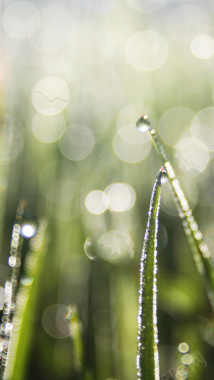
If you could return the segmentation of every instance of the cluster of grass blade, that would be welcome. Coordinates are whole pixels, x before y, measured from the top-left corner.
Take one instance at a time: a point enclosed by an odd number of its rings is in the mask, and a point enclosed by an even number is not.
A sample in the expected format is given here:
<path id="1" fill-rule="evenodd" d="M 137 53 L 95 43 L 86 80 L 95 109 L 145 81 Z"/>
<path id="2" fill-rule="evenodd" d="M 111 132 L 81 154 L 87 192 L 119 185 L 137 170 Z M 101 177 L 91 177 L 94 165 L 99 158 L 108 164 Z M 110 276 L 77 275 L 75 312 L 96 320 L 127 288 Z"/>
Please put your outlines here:
<path id="1" fill-rule="evenodd" d="M 5 380 L 23 380 L 26 376 L 27 364 L 29 360 L 30 348 L 33 337 L 34 324 L 36 316 L 36 307 L 40 290 L 40 282 L 44 265 L 45 254 L 47 250 L 47 241 L 46 237 L 47 225 L 47 221 L 43 218 L 39 218 L 37 228 L 32 236 L 28 236 L 29 240 L 29 249 L 25 255 L 23 242 L 26 235 L 22 236 L 22 226 L 30 227 L 29 221 L 25 217 L 27 214 L 26 209 L 27 203 L 22 200 L 18 206 L 16 219 L 13 227 L 9 259 L 9 274 L 5 286 L 5 302 L 4 302 L 0 333 L 0 379 Z M 89 378 L 87 374 L 83 374 L 83 354 L 82 329 L 77 307 L 74 305 L 68 308 L 68 312 L 66 316 L 69 333 L 72 343 L 72 353 L 73 373 L 76 379 Z M 19 271 L 22 263 L 23 270 Z"/>
<path id="2" fill-rule="evenodd" d="M 160 378 L 158 349 L 157 345 L 158 341 L 157 316 L 157 287 L 156 283 L 157 261 L 157 239 L 158 217 L 160 202 L 160 191 L 161 183 L 160 179 L 163 174 L 163 168 L 158 175 L 152 192 L 147 227 L 145 235 L 140 268 L 140 287 L 138 321 L 138 333 L 137 376 L 138 380 L 159 380 Z M 149 131 L 163 164 L 172 189 L 172 193 L 186 234 L 199 272 L 202 278 L 212 308 L 214 311 L 214 270 L 210 252 L 208 247 L 204 241 L 203 236 L 193 216 L 187 200 L 176 177 L 171 164 L 169 161 L 162 145 L 150 123 L 146 115 L 143 115 L 137 122 L 137 129 L 141 132 Z M 189 378 L 186 375 L 185 379 Z"/>
<path id="3" fill-rule="evenodd" d="M 156 131 L 152 128 L 147 116 L 143 115 L 137 122 L 137 129 L 141 132 L 149 131 L 164 167 L 169 178 L 169 182 L 178 212 L 180 217 L 192 251 L 195 262 L 205 287 L 212 308 L 214 311 L 214 266 L 211 257 L 211 253 L 196 222 L 183 191 L 173 169 L 173 168 L 156 133 Z"/>
<path id="4" fill-rule="evenodd" d="M 1 322 L 0 333 L 0 378 L 3 379 L 5 370 L 7 363 L 10 340 L 13 324 L 12 326 L 13 317 L 15 309 L 16 298 L 18 286 L 18 281 L 20 270 L 21 260 L 21 256 L 23 244 L 23 238 L 21 235 L 21 225 L 26 207 L 25 201 L 21 201 L 17 209 L 16 218 L 15 223 L 13 227 L 11 243 L 10 248 L 10 253 L 8 261 L 9 265 L 9 271 L 8 278 L 5 284 L 5 292 L 3 309 L 3 313 Z"/>
<path id="5" fill-rule="evenodd" d="M 4 375 L 4 379 L 23 380 L 25 376 L 26 366 L 29 353 L 29 348 L 33 331 L 33 325 L 35 318 L 35 312 L 36 304 L 39 288 L 39 283 L 43 265 L 43 260 L 46 250 L 46 242 L 45 235 L 47 224 L 44 219 L 40 219 L 38 229 L 36 236 L 31 239 L 29 250 L 26 256 L 25 263 L 25 268 L 24 275 L 22 276 L 16 298 L 16 306 L 13 321 L 13 332 L 11 336 L 9 349 L 6 368 Z"/>
<path id="6" fill-rule="evenodd" d="M 25 219 L 26 213 L 27 201 L 21 200 L 17 209 L 16 219 L 13 227 L 9 259 L 9 272 L 7 280 L 5 284 L 5 296 L 0 332 L 0 378 L 3 379 L 23 380 L 26 368 L 26 364 L 29 351 L 29 346 L 31 338 L 38 290 L 38 284 L 41 273 L 41 260 L 44 255 L 45 233 L 47 225 L 46 220 L 40 219 L 38 225 L 38 229 L 35 229 L 35 237 L 33 232 L 30 240 L 29 247 L 24 263 L 24 274 L 20 276 L 20 270 L 23 259 L 23 248 L 24 236 L 22 236 L 22 228 L 31 228 L 28 221 Z"/>
<path id="7" fill-rule="evenodd" d="M 157 306 L 157 244 L 158 220 L 161 196 L 161 185 L 168 177 L 174 199 L 198 269 L 204 283 L 211 305 L 214 311 L 214 270 L 210 252 L 205 242 L 191 211 L 186 198 L 176 177 L 172 166 L 168 159 L 163 147 L 145 114 L 137 122 L 138 131 L 144 132 L 149 131 L 161 159 L 163 165 L 156 178 L 151 197 L 147 226 L 145 234 L 140 267 L 140 283 L 138 319 L 137 354 L 137 380 L 160 380 L 160 375 L 158 345 Z M 21 234 L 21 226 L 24 220 L 24 215 L 26 208 L 26 202 L 21 201 L 18 208 L 16 219 L 13 229 L 9 260 L 10 269 L 8 278 L 5 285 L 5 300 L 2 321 L 0 329 L 0 379 L 23 380 L 25 373 L 33 327 L 33 321 L 39 287 L 39 281 L 43 265 L 42 260 L 45 250 L 45 233 L 47 225 L 45 220 L 40 219 L 37 234 L 30 240 L 29 249 L 26 256 L 24 276 L 20 278 L 20 269 L 22 258 L 23 238 Z M 88 377 L 83 371 L 83 348 L 81 332 L 81 325 L 77 309 L 72 306 L 66 316 L 72 341 L 74 371 L 78 378 Z"/>

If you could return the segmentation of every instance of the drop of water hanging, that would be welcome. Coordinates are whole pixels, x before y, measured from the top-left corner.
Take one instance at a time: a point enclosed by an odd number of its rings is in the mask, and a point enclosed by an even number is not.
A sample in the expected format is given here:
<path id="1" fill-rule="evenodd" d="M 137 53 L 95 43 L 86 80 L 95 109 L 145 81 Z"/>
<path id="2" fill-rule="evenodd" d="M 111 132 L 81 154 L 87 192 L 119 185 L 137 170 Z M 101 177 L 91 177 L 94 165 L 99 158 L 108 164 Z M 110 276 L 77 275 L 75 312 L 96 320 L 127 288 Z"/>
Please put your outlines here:
<path id="1" fill-rule="evenodd" d="M 160 177 L 161 184 L 163 184 L 167 182 L 168 180 L 168 175 L 166 171 L 165 172 L 164 168 L 161 168 L 161 179 Z"/>
<path id="2" fill-rule="evenodd" d="M 151 130 L 151 125 L 147 115 L 143 114 L 138 120 L 136 124 L 137 129 L 141 132 L 145 132 L 149 130 L 150 128 Z"/>

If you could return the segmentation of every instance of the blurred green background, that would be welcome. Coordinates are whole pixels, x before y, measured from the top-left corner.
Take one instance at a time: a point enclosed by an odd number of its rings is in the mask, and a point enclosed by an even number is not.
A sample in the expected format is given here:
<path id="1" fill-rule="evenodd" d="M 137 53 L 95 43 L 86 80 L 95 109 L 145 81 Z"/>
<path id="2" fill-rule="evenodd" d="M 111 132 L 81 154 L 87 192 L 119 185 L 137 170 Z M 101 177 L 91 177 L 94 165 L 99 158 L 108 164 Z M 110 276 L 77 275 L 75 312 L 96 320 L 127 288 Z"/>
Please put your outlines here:
<path id="1" fill-rule="evenodd" d="M 28 202 L 28 208 L 35 216 L 48 218 L 47 249 L 39 279 L 37 304 L 30 310 L 33 328 L 28 348 L 28 354 L 24 361 L 23 380 L 75 380 L 84 378 L 88 380 L 128 380 L 136 378 L 135 369 L 139 273 L 139 265 L 150 197 L 155 177 L 161 165 L 148 133 L 140 134 L 135 127 L 136 120 L 146 112 L 154 127 L 158 131 L 201 229 L 212 252 L 214 248 L 214 69 L 214 5 L 213 1 L 123 0 L 12 1 L 1 0 L 0 65 L 0 227 L 1 254 L 0 259 L 0 285 L 2 290 L 9 270 L 7 264 L 12 227 L 19 199 L 25 198 Z M 212 379 L 214 375 L 213 350 L 214 340 L 213 317 L 167 184 L 162 187 L 158 254 L 159 270 L 158 275 L 159 339 L 161 379 L 186 379 L 186 375 L 177 369 L 179 363 L 187 364 L 193 380 Z M 74 306 L 79 314 L 79 332 L 82 337 L 84 375 L 75 362 L 76 348 L 65 317 Z"/>

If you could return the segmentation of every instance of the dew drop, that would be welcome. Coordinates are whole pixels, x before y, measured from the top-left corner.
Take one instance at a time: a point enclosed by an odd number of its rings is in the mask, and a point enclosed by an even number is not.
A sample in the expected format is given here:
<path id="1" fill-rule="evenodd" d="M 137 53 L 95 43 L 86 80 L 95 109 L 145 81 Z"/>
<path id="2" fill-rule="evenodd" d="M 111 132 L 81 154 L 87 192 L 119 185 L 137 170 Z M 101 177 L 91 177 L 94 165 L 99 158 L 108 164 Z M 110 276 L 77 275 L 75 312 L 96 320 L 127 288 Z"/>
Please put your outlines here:
<path id="1" fill-rule="evenodd" d="M 161 168 L 161 179 L 160 177 L 161 184 L 163 184 L 167 182 L 168 180 L 168 175 L 166 171 L 165 172 L 164 168 Z"/>
<path id="2" fill-rule="evenodd" d="M 151 130 L 151 125 L 147 115 L 143 114 L 138 120 L 136 124 L 137 129 L 141 132 L 145 132 L 149 130 L 150 128 Z"/>

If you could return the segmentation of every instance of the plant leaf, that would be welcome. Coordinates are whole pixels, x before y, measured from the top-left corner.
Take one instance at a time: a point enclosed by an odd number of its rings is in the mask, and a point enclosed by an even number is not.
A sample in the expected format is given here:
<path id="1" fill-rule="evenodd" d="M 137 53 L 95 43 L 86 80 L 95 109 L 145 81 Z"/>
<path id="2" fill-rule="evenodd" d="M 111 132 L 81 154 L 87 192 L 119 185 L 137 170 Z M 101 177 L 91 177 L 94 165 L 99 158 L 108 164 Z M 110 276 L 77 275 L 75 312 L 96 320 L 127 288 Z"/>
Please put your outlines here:
<path id="1" fill-rule="evenodd" d="M 141 260 L 140 273 L 139 307 L 138 316 L 138 334 L 137 375 L 138 380 L 157 380 L 160 378 L 159 373 L 159 359 L 157 343 L 158 343 L 157 314 L 157 280 L 156 276 L 157 272 L 157 243 L 158 221 L 158 217 L 160 205 L 161 193 L 161 178 L 165 179 L 166 172 L 161 169 L 156 178 L 151 197 L 147 226 L 145 234 Z"/>
<path id="2" fill-rule="evenodd" d="M 169 182 L 171 187 L 176 206 L 180 217 L 191 248 L 196 265 L 201 276 L 211 305 L 214 311 L 214 267 L 211 258 L 211 253 L 208 247 L 204 241 L 203 236 L 193 216 L 187 200 L 182 190 L 179 182 L 175 175 L 173 168 L 171 164 L 168 159 L 163 147 L 159 139 L 156 134 L 156 131 L 152 128 L 147 116 L 148 115 L 143 115 L 137 122 L 137 129 L 142 132 L 149 130 L 156 148 L 164 166 L 169 178 Z"/>

